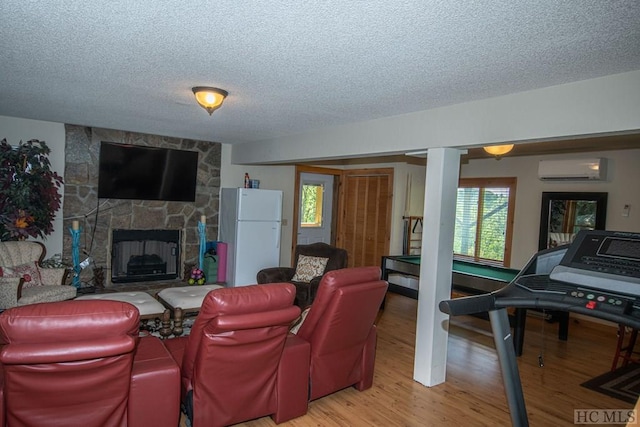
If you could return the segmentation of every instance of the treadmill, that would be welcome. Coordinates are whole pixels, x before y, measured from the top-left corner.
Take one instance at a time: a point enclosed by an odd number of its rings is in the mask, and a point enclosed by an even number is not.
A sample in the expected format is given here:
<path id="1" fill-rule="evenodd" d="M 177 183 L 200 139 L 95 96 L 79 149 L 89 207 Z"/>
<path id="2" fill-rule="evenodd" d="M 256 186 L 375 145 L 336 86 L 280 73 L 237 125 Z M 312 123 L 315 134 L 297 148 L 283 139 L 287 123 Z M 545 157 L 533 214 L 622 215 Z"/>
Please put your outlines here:
<path id="1" fill-rule="evenodd" d="M 439 305 L 441 311 L 452 316 L 485 313 L 489 315 L 513 426 L 528 426 L 528 418 L 506 308 L 534 308 L 574 312 L 614 322 L 640 330 L 640 233 L 594 230 L 581 230 L 570 245 L 540 251 L 534 255 L 511 283 L 499 290 L 492 293 L 441 301 Z"/>

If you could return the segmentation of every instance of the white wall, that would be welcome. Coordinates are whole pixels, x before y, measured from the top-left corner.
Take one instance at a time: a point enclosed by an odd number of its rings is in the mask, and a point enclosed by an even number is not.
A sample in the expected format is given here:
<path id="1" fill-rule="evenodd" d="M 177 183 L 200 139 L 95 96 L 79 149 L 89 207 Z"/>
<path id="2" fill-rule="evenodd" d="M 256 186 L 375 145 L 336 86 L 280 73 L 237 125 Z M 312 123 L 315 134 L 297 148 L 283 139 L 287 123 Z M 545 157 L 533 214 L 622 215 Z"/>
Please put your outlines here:
<path id="1" fill-rule="evenodd" d="M 295 196 L 295 166 L 277 166 L 273 165 L 263 166 L 237 165 L 231 164 L 231 146 L 223 143 L 222 150 L 221 173 L 221 187 L 242 187 L 245 172 L 250 174 L 251 179 L 260 179 L 260 188 L 284 190 L 283 209 L 283 219 L 286 223 L 282 228 L 281 266 L 291 266 L 291 249 L 293 244 L 292 225 Z M 390 235 L 390 254 L 402 254 L 403 232 L 403 223 L 402 218 L 405 214 L 405 207 L 407 180 L 411 181 L 409 215 L 422 215 L 424 200 L 425 167 L 403 163 L 388 163 L 386 164 L 372 164 L 338 167 L 330 166 L 329 168 L 341 169 L 394 168 L 394 177 L 392 215 L 391 221 L 392 227 Z"/>
<path id="2" fill-rule="evenodd" d="M 52 170 L 56 172 L 63 177 L 65 164 L 65 131 L 64 124 L 58 123 L 0 116 L 0 139 L 5 139 L 12 145 L 17 145 L 21 140 L 25 142 L 32 139 L 44 141 L 51 150 L 49 157 Z M 47 253 L 46 258 L 50 257 L 56 254 L 61 254 L 63 249 L 63 232 L 62 207 L 55 216 L 53 225 L 54 231 L 44 239 L 30 239 L 42 241 L 45 244 Z M 61 188 L 61 195 L 64 196 L 64 188 Z"/>
<path id="3" fill-rule="evenodd" d="M 628 150 L 595 152 L 572 155 L 568 154 L 548 156 L 504 157 L 500 160 L 491 159 L 473 160 L 461 167 L 461 178 L 480 177 L 517 177 L 517 187 L 511 267 L 521 268 L 538 249 L 539 230 L 542 192 L 608 192 L 606 228 L 610 230 L 640 232 L 640 192 L 637 187 L 640 182 L 640 149 Z M 537 174 L 538 161 L 542 159 L 591 158 L 594 157 L 607 158 L 607 180 L 598 182 L 559 182 L 539 181 Z M 631 206 L 630 216 L 622 217 L 622 210 L 625 203 Z"/>
<path id="4" fill-rule="evenodd" d="M 284 192 L 283 199 L 283 219 L 281 241 L 280 262 L 280 266 L 291 266 L 292 224 L 295 183 L 295 166 L 253 166 L 235 165 L 231 164 L 231 146 L 228 144 L 222 144 L 221 173 L 221 188 L 227 188 L 242 187 L 244 184 L 244 177 L 245 173 L 249 174 L 251 179 L 256 179 L 260 181 L 260 188 L 265 189 L 281 190 Z"/>
<path id="5" fill-rule="evenodd" d="M 504 157 L 500 160 L 490 159 L 471 160 L 468 164 L 461 165 L 461 177 L 517 177 L 516 205 L 514 223 L 514 237 L 511 261 L 512 268 L 521 268 L 538 249 L 539 229 L 542 191 L 561 191 L 608 192 L 608 203 L 606 227 L 611 230 L 640 232 L 640 192 L 636 187 L 640 177 L 640 149 L 594 152 L 572 155 L 555 155 L 520 157 Z M 239 166 L 230 164 L 229 146 L 223 146 L 222 186 L 242 186 L 244 172 L 248 171 L 253 178 L 261 179 L 262 188 L 281 189 L 285 193 L 284 216 L 289 222 L 289 226 L 283 226 L 283 249 L 281 255 L 281 265 L 290 265 L 291 223 L 293 211 L 295 168 L 291 166 Z M 409 214 L 423 216 L 424 192 L 426 167 L 400 163 L 375 164 L 341 167 L 360 169 L 394 167 L 394 193 L 392 210 L 390 254 L 402 254 L 403 226 L 402 218 L 405 213 L 407 177 L 411 180 Z M 608 167 L 607 180 L 599 182 L 557 182 L 539 181 L 537 174 L 538 161 L 544 159 L 579 158 L 607 157 Z M 627 204 L 631 206 L 630 217 L 622 217 L 622 207 Z"/>

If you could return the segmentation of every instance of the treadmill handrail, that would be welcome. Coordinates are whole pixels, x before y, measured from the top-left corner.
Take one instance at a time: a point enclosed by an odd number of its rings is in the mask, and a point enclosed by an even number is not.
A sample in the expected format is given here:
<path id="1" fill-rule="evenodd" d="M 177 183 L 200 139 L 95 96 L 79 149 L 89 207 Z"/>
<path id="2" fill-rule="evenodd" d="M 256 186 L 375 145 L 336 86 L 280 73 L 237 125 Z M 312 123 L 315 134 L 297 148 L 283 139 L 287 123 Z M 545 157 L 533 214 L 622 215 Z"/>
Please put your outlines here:
<path id="1" fill-rule="evenodd" d="M 439 309 L 444 313 L 454 316 L 486 313 L 496 309 L 495 304 L 495 298 L 492 292 L 487 294 L 483 294 L 463 297 L 441 301 L 439 304 Z"/>

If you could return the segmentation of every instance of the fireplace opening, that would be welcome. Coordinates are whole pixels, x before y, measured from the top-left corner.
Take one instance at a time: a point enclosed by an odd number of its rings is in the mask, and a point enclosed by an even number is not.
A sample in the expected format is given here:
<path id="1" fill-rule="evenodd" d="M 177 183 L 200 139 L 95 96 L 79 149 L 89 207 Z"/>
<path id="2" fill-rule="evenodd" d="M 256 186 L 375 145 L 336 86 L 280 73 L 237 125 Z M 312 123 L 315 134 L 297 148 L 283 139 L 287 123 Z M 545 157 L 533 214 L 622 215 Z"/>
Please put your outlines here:
<path id="1" fill-rule="evenodd" d="M 178 278 L 180 255 L 180 230 L 126 230 L 118 229 L 112 231 L 111 266 L 111 283 L 124 283 L 167 280 L 172 280 Z"/>

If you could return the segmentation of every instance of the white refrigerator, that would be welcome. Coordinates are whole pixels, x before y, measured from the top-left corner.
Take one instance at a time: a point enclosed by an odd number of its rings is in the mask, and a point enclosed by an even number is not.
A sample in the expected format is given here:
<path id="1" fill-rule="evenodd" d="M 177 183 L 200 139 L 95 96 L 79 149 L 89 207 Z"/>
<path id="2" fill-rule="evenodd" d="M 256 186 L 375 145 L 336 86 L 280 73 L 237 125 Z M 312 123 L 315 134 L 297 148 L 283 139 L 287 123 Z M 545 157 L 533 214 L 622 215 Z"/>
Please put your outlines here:
<path id="1" fill-rule="evenodd" d="M 281 225 L 283 192 L 278 190 L 271 190 L 244 188 L 222 188 L 220 195 L 220 219 L 218 240 L 227 243 L 227 286 L 233 287 L 255 284 L 257 272 L 264 268 L 279 266 L 280 258 Z"/>

